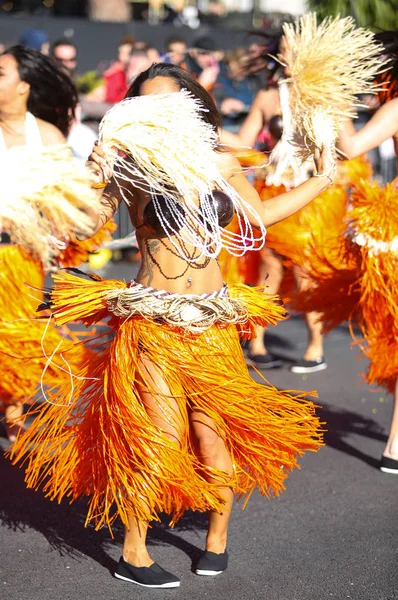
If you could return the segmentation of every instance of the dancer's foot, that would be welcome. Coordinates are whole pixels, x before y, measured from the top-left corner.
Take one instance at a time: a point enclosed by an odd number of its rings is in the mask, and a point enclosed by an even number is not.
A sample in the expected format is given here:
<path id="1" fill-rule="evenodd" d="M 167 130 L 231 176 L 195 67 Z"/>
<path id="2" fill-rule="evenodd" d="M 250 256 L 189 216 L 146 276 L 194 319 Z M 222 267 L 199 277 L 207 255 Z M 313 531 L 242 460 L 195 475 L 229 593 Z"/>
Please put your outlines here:
<path id="1" fill-rule="evenodd" d="M 282 361 L 270 353 L 268 352 L 265 354 L 255 354 L 248 352 L 246 361 L 248 366 L 253 366 L 261 370 L 265 370 L 274 368 L 278 368 L 282 367 Z"/>
<path id="2" fill-rule="evenodd" d="M 133 583 L 143 587 L 152 588 L 174 588 L 180 586 L 180 580 L 173 574 L 166 571 L 156 563 L 152 562 L 151 566 L 136 567 L 125 561 L 123 557 L 121 557 L 115 572 L 115 577 L 119 579 Z"/>
<path id="3" fill-rule="evenodd" d="M 199 560 L 196 566 L 195 571 L 196 574 L 206 576 L 215 576 L 222 573 L 227 569 L 228 563 L 228 554 L 226 550 L 222 553 L 217 553 L 206 550 Z"/>
<path id="4" fill-rule="evenodd" d="M 388 457 L 387 457 L 383 455 L 381 459 L 380 468 L 381 471 L 385 473 L 390 474 L 398 475 L 398 460 Z"/>
<path id="5" fill-rule="evenodd" d="M 291 372 L 299 374 L 303 374 L 312 373 L 324 370 L 327 368 L 327 364 L 322 356 L 314 360 L 308 360 L 304 358 L 296 362 L 291 368 Z"/>

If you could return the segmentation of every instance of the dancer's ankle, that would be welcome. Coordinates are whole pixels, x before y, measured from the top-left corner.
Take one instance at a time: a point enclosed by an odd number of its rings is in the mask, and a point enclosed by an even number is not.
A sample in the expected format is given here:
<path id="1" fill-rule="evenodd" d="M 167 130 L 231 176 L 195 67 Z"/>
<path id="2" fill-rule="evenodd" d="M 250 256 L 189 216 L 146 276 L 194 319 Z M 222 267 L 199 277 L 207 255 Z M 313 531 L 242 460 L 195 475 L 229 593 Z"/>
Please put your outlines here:
<path id="1" fill-rule="evenodd" d="M 206 539 L 206 550 L 217 554 L 221 554 L 225 552 L 227 544 L 227 535 L 208 535 Z"/>
<path id="2" fill-rule="evenodd" d="M 383 455 L 389 458 L 396 460 L 398 460 L 398 435 L 396 435 L 388 440 L 385 450 L 383 453 Z"/>
<path id="3" fill-rule="evenodd" d="M 151 566 L 154 562 L 150 556 L 146 548 L 141 548 L 137 549 L 123 549 L 123 557 L 125 561 L 132 565 L 136 567 L 147 567 Z"/>

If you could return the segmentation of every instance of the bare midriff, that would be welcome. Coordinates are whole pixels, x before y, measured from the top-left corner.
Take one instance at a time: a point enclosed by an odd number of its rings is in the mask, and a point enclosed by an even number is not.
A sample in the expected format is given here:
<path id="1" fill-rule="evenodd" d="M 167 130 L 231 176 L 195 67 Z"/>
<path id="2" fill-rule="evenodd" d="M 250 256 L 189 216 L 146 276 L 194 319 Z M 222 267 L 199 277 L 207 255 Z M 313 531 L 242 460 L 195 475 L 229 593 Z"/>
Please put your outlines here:
<path id="1" fill-rule="evenodd" d="M 128 206 L 131 222 L 136 229 L 137 241 L 141 256 L 141 264 L 135 280 L 144 285 L 174 293 L 199 295 L 221 289 L 223 285 L 223 281 L 220 268 L 216 259 L 210 259 L 203 256 L 195 261 L 196 269 L 178 253 L 179 243 L 175 237 L 176 248 L 168 238 L 159 238 L 147 227 L 142 225 L 145 206 L 151 199 L 150 195 L 140 190 L 134 190 L 134 201 Z M 190 256 L 198 257 L 200 252 L 191 246 L 185 245 Z"/>

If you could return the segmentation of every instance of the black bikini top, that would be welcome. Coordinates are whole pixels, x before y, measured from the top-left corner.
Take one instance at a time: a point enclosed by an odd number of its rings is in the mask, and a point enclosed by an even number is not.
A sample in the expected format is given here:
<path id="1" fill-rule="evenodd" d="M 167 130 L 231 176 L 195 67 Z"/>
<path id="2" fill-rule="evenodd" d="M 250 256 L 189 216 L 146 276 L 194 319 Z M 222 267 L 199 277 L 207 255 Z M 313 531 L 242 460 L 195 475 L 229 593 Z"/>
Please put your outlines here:
<path id="1" fill-rule="evenodd" d="M 224 228 L 232 221 L 234 214 L 234 206 L 230 197 L 222 191 L 217 190 L 213 190 L 212 193 L 214 199 L 217 212 L 219 226 Z M 143 215 L 143 221 L 140 227 L 145 226 L 160 238 L 168 236 L 164 230 L 155 210 L 154 203 L 152 199 L 145 207 Z M 169 224 L 171 228 L 178 232 L 181 228 L 167 206 L 164 198 L 160 195 L 155 195 L 159 204 L 164 218 Z M 181 205 L 176 205 L 174 209 L 181 217 L 185 217 L 185 208 Z"/>

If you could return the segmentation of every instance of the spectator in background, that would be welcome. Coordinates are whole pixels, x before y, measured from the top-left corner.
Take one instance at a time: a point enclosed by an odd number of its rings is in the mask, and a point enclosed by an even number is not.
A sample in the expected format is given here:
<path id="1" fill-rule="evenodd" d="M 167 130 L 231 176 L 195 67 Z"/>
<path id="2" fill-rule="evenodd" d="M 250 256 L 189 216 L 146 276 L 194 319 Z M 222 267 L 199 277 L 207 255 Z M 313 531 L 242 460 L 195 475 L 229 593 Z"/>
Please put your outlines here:
<path id="1" fill-rule="evenodd" d="M 49 53 L 49 48 L 50 48 L 48 35 L 44 31 L 37 29 L 30 28 L 25 31 L 19 41 L 19 44 L 25 47 L 38 51 L 47 56 Z"/>
<path id="2" fill-rule="evenodd" d="M 148 55 L 146 51 L 142 50 L 134 49 L 131 54 L 128 66 L 127 65 L 126 73 L 127 87 L 132 83 L 136 77 L 151 66 L 152 62 Z M 126 88 L 124 91 L 123 98 L 127 90 Z"/>
<path id="3" fill-rule="evenodd" d="M 56 41 L 53 45 L 51 49 L 51 57 L 69 76 L 73 80 L 76 74 L 77 62 L 77 49 L 76 45 L 72 42 L 66 39 L 61 39 Z"/>
<path id="4" fill-rule="evenodd" d="M 213 87 L 219 73 L 219 64 L 217 58 L 218 52 L 219 52 L 212 38 L 206 36 L 197 39 L 193 44 L 193 48 L 188 51 L 183 67 L 207 90 L 211 90 Z"/>
<path id="5" fill-rule="evenodd" d="M 187 45 L 185 40 L 183 37 L 176 35 L 172 35 L 166 40 L 165 47 L 165 54 L 160 58 L 164 62 L 168 62 L 178 66 L 181 66 L 185 59 L 187 51 Z"/>
<path id="6" fill-rule="evenodd" d="M 129 36 L 122 38 L 118 46 L 118 59 L 105 71 L 103 76 L 104 80 L 104 92 L 103 101 L 110 103 L 116 103 L 122 99 L 127 88 L 127 80 L 126 73 L 135 42 L 134 38 Z"/>
<path id="7" fill-rule="evenodd" d="M 249 74 L 248 68 L 250 55 L 248 50 L 244 48 L 237 48 L 225 53 L 224 61 L 220 65 L 220 71 L 215 82 L 213 89 L 213 94 L 223 118 L 223 128 L 228 131 L 235 133 L 239 131 L 240 127 L 248 113 L 255 96 L 260 88 L 260 83 L 257 77 Z"/>
<path id="8" fill-rule="evenodd" d="M 136 50 L 143 50 L 146 52 L 151 64 L 153 63 L 160 62 L 160 55 L 157 49 L 145 42 L 141 41 L 136 41 L 134 44 L 133 49 Z"/>

